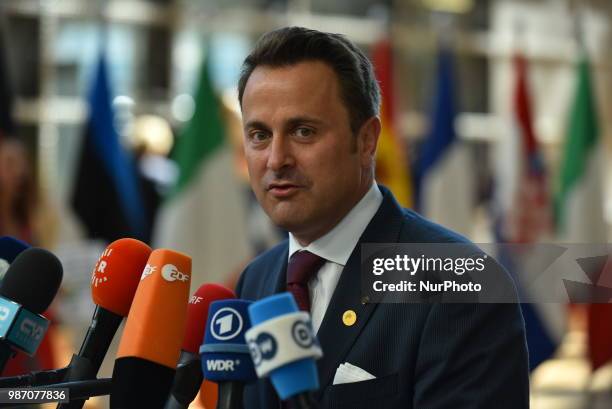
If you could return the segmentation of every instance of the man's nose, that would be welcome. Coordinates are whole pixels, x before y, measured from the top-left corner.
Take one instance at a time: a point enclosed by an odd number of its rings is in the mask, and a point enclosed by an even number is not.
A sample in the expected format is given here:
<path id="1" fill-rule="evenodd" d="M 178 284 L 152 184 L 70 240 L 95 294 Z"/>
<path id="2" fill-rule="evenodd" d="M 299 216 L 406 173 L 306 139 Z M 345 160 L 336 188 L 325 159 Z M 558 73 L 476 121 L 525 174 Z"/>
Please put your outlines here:
<path id="1" fill-rule="evenodd" d="M 284 137 L 274 135 L 272 139 L 270 147 L 267 166 L 270 170 L 274 171 L 278 171 L 288 166 L 292 166 L 293 162 L 294 162 L 292 153 L 291 152 L 291 148 L 287 142 Z"/>

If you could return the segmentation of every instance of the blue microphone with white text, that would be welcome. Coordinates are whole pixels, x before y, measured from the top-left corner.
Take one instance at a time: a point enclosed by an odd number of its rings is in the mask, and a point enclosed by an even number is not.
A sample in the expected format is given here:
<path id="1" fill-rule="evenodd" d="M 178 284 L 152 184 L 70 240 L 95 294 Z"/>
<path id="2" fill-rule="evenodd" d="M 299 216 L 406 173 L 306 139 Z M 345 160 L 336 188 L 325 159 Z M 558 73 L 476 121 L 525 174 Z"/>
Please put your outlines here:
<path id="1" fill-rule="evenodd" d="M 306 312 L 299 311 L 295 300 L 290 293 L 282 293 L 265 298 L 252 304 L 249 308 L 249 313 L 253 327 L 247 332 L 246 337 L 257 374 L 261 378 L 269 376 L 281 400 L 289 400 L 294 407 L 299 409 L 316 408 L 317 406 L 309 392 L 319 389 L 318 375 L 315 360 L 323 356 L 322 351 L 312 327 L 310 315 Z"/>
<path id="2" fill-rule="evenodd" d="M 202 367 L 205 379 L 218 383 L 219 389 L 217 405 L 217 409 L 238 409 L 243 407 L 243 391 L 245 383 L 255 381 L 257 377 L 245 339 L 245 334 L 251 326 L 248 311 L 251 301 L 229 299 L 211 303 L 210 305 L 204 342 L 200 349 Z"/>

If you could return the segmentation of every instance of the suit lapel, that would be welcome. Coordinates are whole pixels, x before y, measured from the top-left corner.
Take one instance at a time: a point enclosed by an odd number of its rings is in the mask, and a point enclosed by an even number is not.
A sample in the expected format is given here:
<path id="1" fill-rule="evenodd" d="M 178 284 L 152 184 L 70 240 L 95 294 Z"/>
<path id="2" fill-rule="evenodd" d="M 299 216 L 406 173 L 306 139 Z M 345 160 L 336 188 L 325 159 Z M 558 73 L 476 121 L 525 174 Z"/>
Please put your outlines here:
<path id="1" fill-rule="evenodd" d="M 365 327 L 377 304 L 363 303 L 361 299 L 360 268 L 361 255 L 360 250 L 362 243 L 392 243 L 397 242 L 403 220 L 402 211 L 392 195 L 386 188 L 379 186 L 383 194 L 383 201 L 378 211 L 369 223 L 348 260 L 344 268 L 325 315 L 317 336 L 324 353 L 324 357 L 317 362 L 319 375 L 320 387 L 318 394 L 319 399 L 325 388 L 331 381 L 337 367 L 344 359 L 359 335 Z M 352 310 L 356 313 L 357 321 L 351 327 L 343 324 L 343 313 L 348 310 Z"/>
<path id="2" fill-rule="evenodd" d="M 282 255 L 276 260 L 274 262 L 271 268 L 271 272 L 267 275 L 266 279 L 261 288 L 260 297 L 258 298 L 264 298 L 281 292 L 286 291 L 286 272 L 288 261 L 288 240 L 285 244 L 284 249 L 281 253 Z"/>

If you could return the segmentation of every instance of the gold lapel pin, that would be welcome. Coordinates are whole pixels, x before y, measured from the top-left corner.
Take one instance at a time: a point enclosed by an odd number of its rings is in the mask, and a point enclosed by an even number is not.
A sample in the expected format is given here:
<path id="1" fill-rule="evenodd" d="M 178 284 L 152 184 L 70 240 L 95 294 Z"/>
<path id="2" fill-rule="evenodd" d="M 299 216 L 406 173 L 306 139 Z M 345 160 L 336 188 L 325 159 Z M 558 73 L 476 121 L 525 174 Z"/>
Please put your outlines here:
<path id="1" fill-rule="evenodd" d="M 355 324 L 357 320 L 357 316 L 354 310 L 346 310 L 343 314 L 342 319 L 345 326 L 349 327 Z"/>

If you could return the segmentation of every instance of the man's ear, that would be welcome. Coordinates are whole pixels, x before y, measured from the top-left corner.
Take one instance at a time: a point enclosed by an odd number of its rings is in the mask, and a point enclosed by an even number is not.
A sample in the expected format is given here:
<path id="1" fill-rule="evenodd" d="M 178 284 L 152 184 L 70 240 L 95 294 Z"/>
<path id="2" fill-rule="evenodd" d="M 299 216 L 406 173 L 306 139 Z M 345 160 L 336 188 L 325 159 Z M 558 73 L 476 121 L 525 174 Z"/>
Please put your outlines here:
<path id="1" fill-rule="evenodd" d="M 381 122 L 378 116 L 373 116 L 364 123 L 361 128 L 358 135 L 358 152 L 361 158 L 362 166 L 367 167 L 371 166 L 375 158 L 376 152 L 377 144 L 381 131 Z"/>

